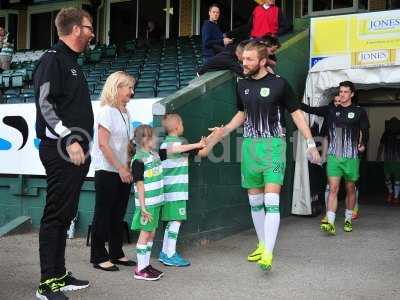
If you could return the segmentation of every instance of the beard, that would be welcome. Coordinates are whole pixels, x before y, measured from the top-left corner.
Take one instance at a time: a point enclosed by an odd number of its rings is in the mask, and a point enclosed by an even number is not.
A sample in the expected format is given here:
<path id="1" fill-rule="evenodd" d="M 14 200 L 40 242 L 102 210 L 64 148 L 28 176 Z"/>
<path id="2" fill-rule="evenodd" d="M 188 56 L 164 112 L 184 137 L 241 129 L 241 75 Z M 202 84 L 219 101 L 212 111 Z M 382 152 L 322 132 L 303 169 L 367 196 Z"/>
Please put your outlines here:
<path id="1" fill-rule="evenodd" d="M 82 52 L 86 51 L 89 47 L 91 39 L 91 37 L 85 37 L 85 36 L 82 32 L 79 37 L 79 39 L 81 51 Z"/>
<path id="2" fill-rule="evenodd" d="M 251 69 L 249 69 L 245 67 L 243 67 L 244 69 L 244 74 L 248 77 L 249 77 L 253 76 L 258 75 L 258 74 L 260 70 L 260 66 L 258 63 L 258 65 Z"/>

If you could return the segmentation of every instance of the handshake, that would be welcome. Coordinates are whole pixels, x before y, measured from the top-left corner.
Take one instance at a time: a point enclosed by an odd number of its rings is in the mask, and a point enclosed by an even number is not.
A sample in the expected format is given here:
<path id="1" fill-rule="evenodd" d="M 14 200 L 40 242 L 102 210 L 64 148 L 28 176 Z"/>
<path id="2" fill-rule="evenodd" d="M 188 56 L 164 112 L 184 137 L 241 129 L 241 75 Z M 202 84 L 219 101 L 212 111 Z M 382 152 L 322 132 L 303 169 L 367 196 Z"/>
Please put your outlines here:
<path id="1" fill-rule="evenodd" d="M 202 157 L 206 157 L 213 148 L 218 142 L 222 140 L 225 134 L 225 131 L 223 126 L 219 127 L 210 128 L 208 129 L 212 132 L 206 137 L 202 137 L 200 141 L 196 144 L 198 146 L 195 148 L 199 149 L 198 155 Z"/>

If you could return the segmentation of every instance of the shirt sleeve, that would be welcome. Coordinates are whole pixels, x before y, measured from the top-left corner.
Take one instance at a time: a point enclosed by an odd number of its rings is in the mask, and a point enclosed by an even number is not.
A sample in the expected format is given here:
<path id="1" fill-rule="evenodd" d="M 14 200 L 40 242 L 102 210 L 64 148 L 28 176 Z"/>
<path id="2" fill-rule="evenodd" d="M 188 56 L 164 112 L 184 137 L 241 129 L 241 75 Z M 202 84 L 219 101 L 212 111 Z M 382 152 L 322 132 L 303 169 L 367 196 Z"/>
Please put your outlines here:
<path id="1" fill-rule="evenodd" d="M 103 106 L 100 110 L 97 116 L 97 121 L 98 125 L 100 125 L 105 128 L 111 133 L 112 124 L 109 107 L 105 106 Z"/>
<path id="2" fill-rule="evenodd" d="M 160 148 L 158 152 L 159 156 L 161 161 L 163 161 L 167 159 L 167 148 Z"/>
<path id="3" fill-rule="evenodd" d="M 300 109 L 300 102 L 297 100 L 294 92 L 290 85 L 285 81 L 284 89 L 283 94 L 281 98 L 281 102 L 287 110 L 291 113 L 299 109 Z"/>
<path id="4" fill-rule="evenodd" d="M 238 111 L 244 111 L 244 105 L 240 95 L 239 89 L 239 85 L 237 84 L 236 90 L 237 106 Z"/>
<path id="5" fill-rule="evenodd" d="M 317 115 L 322 117 L 326 117 L 329 113 L 329 106 L 313 107 L 303 103 L 300 104 L 300 109 L 309 114 L 312 114 Z"/>
<path id="6" fill-rule="evenodd" d="M 55 53 L 48 52 L 44 54 L 37 68 L 34 72 L 34 85 L 38 110 L 46 124 L 46 126 L 53 135 L 60 136 L 64 136 L 69 131 L 66 124 L 66 118 L 62 119 L 59 112 L 58 112 L 56 107 L 60 105 L 59 100 L 63 92 L 63 86 L 62 69 Z"/>
<path id="7" fill-rule="evenodd" d="M 142 161 L 135 159 L 132 163 L 132 170 L 133 182 L 143 181 L 144 179 L 144 164 Z"/>

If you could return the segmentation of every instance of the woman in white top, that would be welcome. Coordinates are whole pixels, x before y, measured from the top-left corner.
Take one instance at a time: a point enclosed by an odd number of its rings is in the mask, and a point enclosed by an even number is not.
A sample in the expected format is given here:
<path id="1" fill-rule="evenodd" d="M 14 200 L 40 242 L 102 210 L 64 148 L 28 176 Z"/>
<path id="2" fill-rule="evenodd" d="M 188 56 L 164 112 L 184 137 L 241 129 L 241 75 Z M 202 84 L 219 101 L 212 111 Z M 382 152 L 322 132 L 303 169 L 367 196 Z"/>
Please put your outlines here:
<path id="1" fill-rule="evenodd" d="M 94 216 L 92 223 L 91 256 L 90 261 L 95 268 L 107 271 L 118 271 L 116 264 L 128 266 L 133 266 L 137 264 L 126 257 L 122 249 L 123 239 L 123 230 L 122 223 L 126 210 L 131 188 L 132 177 L 129 166 L 128 146 L 133 136 L 133 130 L 130 117 L 126 107 L 132 96 L 135 79 L 125 72 L 118 71 L 108 77 L 101 93 L 100 109 L 95 119 L 95 131 L 92 157 L 95 170 L 95 180 L 96 200 Z M 105 242 L 108 242 L 108 252 L 105 247 Z"/>

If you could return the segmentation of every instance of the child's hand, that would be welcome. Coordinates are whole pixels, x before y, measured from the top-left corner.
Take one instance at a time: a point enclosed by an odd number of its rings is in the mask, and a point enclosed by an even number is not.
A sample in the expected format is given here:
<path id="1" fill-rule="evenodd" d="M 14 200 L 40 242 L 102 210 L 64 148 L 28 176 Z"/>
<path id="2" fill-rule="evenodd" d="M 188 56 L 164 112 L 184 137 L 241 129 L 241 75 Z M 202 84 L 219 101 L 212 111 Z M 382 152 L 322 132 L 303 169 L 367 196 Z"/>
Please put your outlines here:
<path id="1" fill-rule="evenodd" d="M 152 221 L 152 217 L 151 213 L 148 212 L 144 206 L 142 209 L 141 207 L 141 214 L 145 222 L 148 223 Z"/>
<path id="2" fill-rule="evenodd" d="M 203 136 L 198 144 L 199 144 L 199 148 L 201 149 L 207 146 L 207 141 L 206 137 Z"/>

